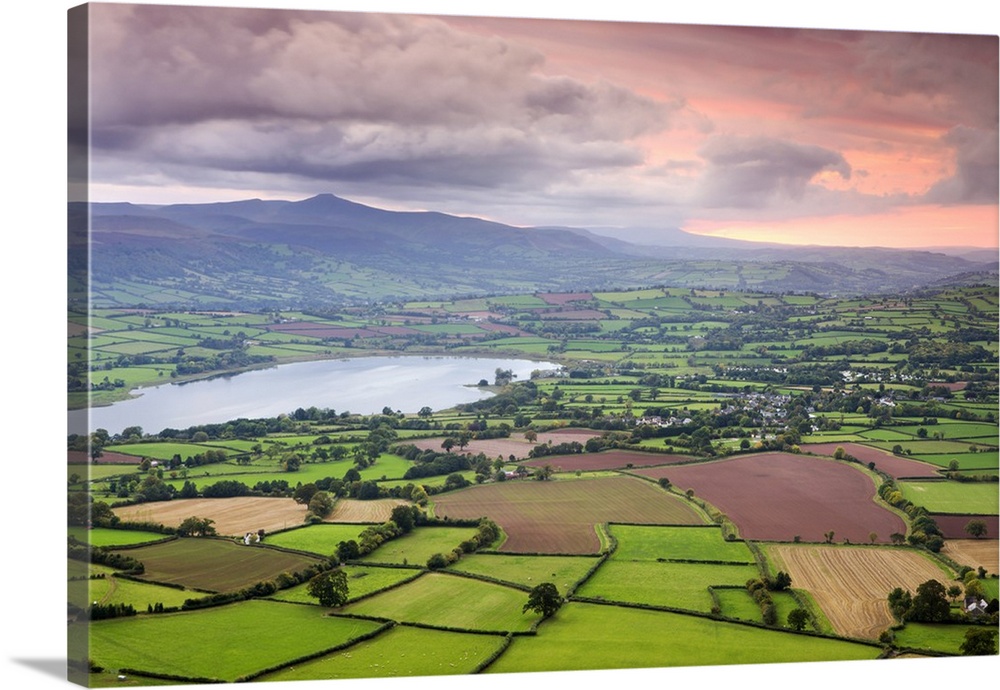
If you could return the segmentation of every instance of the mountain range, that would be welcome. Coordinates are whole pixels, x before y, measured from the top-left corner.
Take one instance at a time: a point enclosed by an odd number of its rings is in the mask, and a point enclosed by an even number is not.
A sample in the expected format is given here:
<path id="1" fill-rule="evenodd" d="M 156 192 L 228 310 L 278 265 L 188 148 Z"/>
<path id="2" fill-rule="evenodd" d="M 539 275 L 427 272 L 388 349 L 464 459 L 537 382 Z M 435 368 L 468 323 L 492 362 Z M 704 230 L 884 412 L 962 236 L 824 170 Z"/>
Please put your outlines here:
<path id="1" fill-rule="evenodd" d="M 71 243 L 89 242 L 89 267 L 82 264 L 84 253 L 71 251 L 71 270 L 89 270 L 95 306 L 200 306 L 258 308 L 521 292 L 591 290 L 658 285 L 848 294 L 911 290 L 925 287 L 997 281 L 998 256 L 957 249 L 950 252 L 872 248 L 798 247 L 698 236 L 674 228 L 613 230 L 607 228 L 517 227 L 481 219 L 433 212 L 401 212 L 369 207 L 327 193 L 299 201 L 252 200 L 198 204 L 151 205 L 124 203 L 71 203 L 68 210 Z"/>

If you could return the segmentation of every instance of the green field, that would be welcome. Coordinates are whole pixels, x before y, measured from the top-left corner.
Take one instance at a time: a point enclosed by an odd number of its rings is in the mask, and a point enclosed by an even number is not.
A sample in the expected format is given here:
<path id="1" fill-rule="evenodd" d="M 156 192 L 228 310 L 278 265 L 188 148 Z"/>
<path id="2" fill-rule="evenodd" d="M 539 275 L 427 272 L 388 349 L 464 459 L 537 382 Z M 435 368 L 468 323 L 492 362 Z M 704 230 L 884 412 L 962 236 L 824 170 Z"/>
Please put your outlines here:
<path id="1" fill-rule="evenodd" d="M 325 616 L 323 608 L 266 601 L 248 601 L 230 605 L 186 613 L 149 615 L 95 622 L 90 625 L 90 656 L 100 665 L 111 669 L 127 668 L 176 676 L 214 679 L 231 682 L 244 675 L 256 672 L 342 644 L 377 629 L 380 624 L 369 621 Z M 214 631 L 212 642 L 207 643 L 203 635 L 204 631 Z M 225 644 L 218 644 L 218 636 L 224 632 Z"/>
<path id="2" fill-rule="evenodd" d="M 380 563 L 424 565 L 430 557 L 438 553 L 448 553 L 476 534 L 476 528 L 454 527 L 419 527 L 409 533 L 385 543 L 361 560 L 368 563 Z"/>
<path id="3" fill-rule="evenodd" d="M 172 539 L 171 535 L 145 531 L 98 528 L 88 529 L 80 527 L 69 528 L 69 534 L 80 541 L 96 547 L 128 546 Z"/>
<path id="4" fill-rule="evenodd" d="M 398 625 L 374 638 L 315 660 L 297 664 L 291 667 L 262 677 L 263 681 L 280 681 L 419 676 L 438 676 L 471 673 L 503 644 L 501 635 L 479 635 Z"/>
<path id="5" fill-rule="evenodd" d="M 565 606 L 539 629 L 537 636 L 516 638 L 509 649 L 487 669 L 488 673 L 615 669 L 730 664 L 875 659 L 881 652 L 879 647 L 715 621 L 703 617 L 613 606 L 579 603 L 572 603 Z"/>
<path id="6" fill-rule="evenodd" d="M 722 565 L 699 563 L 685 563 L 638 561 L 624 561 L 612 558 L 578 589 L 576 594 L 583 597 L 598 598 L 615 602 L 644 603 L 707 613 L 711 611 L 713 602 L 708 590 L 709 586 L 726 585 L 744 585 L 748 580 L 760 576 L 756 565 Z"/>
<path id="7" fill-rule="evenodd" d="M 560 592 L 564 593 L 584 577 L 597 561 L 597 557 L 585 556 L 543 556 L 513 555 L 494 553 L 477 553 L 464 556 L 456 563 L 450 566 L 447 570 L 483 576 L 530 587 L 543 582 L 552 582 Z"/>
<path id="8" fill-rule="evenodd" d="M 357 540 L 359 534 L 367 526 L 359 524 L 346 524 L 324 523 L 304 527 L 273 534 L 268 536 L 267 543 L 286 548 L 314 553 L 323 556 L 329 556 L 336 553 L 337 545 L 342 541 Z"/>
<path id="9" fill-rule="evenodd" d="M 929 512 L 944 513 L 977 514 L 996 515 L 998 511 L 998 492 L 996 483 L 971 483 L 951 481 L 903 481 L 899 483 L 904 497 L 916 504 L 925 507 Z"/>
<path id="10" fill-rule="evenodd" d="M 895 645 L 902 647 L 941 652 L 948 654 L 960 654 L 960 647 L 963 642 L 966 630 L 980 626 L 974 626 L 958 624 L 938 624 L 909 622 L 901 630 L 895 631 Z"/>
<path id="11" fill-rule="evenodd" d="M 754 562 L 752 553 L 743 541 L 728 542 L 723 539 L 720 528 L 715 526 L 697 527 L 666 527 L 623 525 L 610 525 L 610 533 L 618 539 L 618 547 L 614 554 L 614 560 L 651 560 L 664 559 L 739 562 L 750 564 Z"/>
<path id="12" fill-rule="evenodd" d="M 494 632 L 515 631 L 526 631 L 539 619 L 537 614 L 521 612 L 527 598 L 527 592 L 521 590 L 459 576 L 440 573 L 429 573 L 414 581 L 342 608 L 342 612 L 390 619 L 400 622 L 419 623 L 432 626 Z"/>

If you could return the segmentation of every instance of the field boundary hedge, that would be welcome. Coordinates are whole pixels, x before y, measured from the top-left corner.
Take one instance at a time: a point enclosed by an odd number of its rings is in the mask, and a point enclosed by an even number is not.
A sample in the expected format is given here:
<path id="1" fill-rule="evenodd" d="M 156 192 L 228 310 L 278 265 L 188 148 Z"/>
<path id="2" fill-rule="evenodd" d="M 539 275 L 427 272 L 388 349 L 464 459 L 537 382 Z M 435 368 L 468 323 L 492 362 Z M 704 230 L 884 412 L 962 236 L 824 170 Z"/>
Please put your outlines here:
<path id="1" fill-rule="evenodd" d="M 188 677 L 140 670 L 128 668 L 119 668 L 118 673 L 124 675 L 135 675 L 147 678 L 153 678 L 170 681 L 176 681 L 180 683 L 199 684 L 223 684 L 229 681 L 204 677 Z"/>
<path id="2" fill-rule="evenodd" d="M 497 660 L 509 647 L 513 641 L 513 635 L 510 634 L 505 635 L 501 644 L 498 649 L 494 651 L 491 655 L 477 665 L 478 666 L 469 673 L 473 674 L 478 674 L 483 672 Z"/>

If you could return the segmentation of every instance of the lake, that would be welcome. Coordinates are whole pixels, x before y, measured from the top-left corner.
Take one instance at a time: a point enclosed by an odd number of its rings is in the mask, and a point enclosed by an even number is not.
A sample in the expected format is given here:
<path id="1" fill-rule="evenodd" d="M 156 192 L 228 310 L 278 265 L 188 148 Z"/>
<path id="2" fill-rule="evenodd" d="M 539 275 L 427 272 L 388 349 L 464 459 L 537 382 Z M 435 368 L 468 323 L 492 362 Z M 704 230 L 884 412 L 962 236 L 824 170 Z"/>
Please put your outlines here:
<path id="1" fill-rule="evenodd" d="M 397 412 L 414 413 L 424 406 L 437 410 L 489 397 L 490 393 L 475 387 L 481 379 L 493 382 L 497 368 L 513 371 L 517 380 L 528 380 L 532 371 L 559 369 L 557 364 L 517 359 L 400 356 L 302 362 L 185 383 L 169 384 L 135 390 L 138 397 L 108 406 L 69 411 L 69 433 L 83 433 L 100 427 L 115 435 L 130 426 L 141 426 L 146 433 L 157 433 L 165 428 L 184 429 L 194 425 L 225 422 L 233 419 L 274 417 L 300 408 L 318 407 L 363 414 L 379 413 L 387 406 Z"/>

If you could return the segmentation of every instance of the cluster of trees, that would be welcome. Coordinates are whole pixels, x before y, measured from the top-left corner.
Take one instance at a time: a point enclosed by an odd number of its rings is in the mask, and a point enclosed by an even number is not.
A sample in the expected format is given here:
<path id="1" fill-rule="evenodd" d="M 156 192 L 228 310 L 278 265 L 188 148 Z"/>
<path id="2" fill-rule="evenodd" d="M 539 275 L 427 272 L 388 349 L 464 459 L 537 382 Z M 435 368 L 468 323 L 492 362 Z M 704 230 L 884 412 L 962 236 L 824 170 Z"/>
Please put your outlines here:
<path id="1" fill-rule="evenodd" d="M 429 558 L 426 564 L 429 569 L 436 570 L 444 568 L 458 561 L 463 555 L 488 546 L 498 539 L 501 533 L 499 526 L 489 518 L 481 518 L 478 523 L 476 534 L 448 553 L 436 553 Z"/>
<path id="2" fill-rule="evenodd" d="M 89 619 L 93 621 L 123 617 L 128 617 L 137 615 L 137 611 L 132 604 L 118 603 L 101 604 L 96 602 L 86 609 L 86 614 Z"/>
<path id="3" fill-rule="evenodd" d="M 777 609 L 770 594 L 771 591 L 784 591 L 791 585 L 791 577 L 783 571 L 779 571 L 775 577 L 766 579 L 754 578 L 747 581 L 746 587 L 751 596 L 760 608 L 763 622 L 767 625 L 775 625 L 778 621 Z"/>

